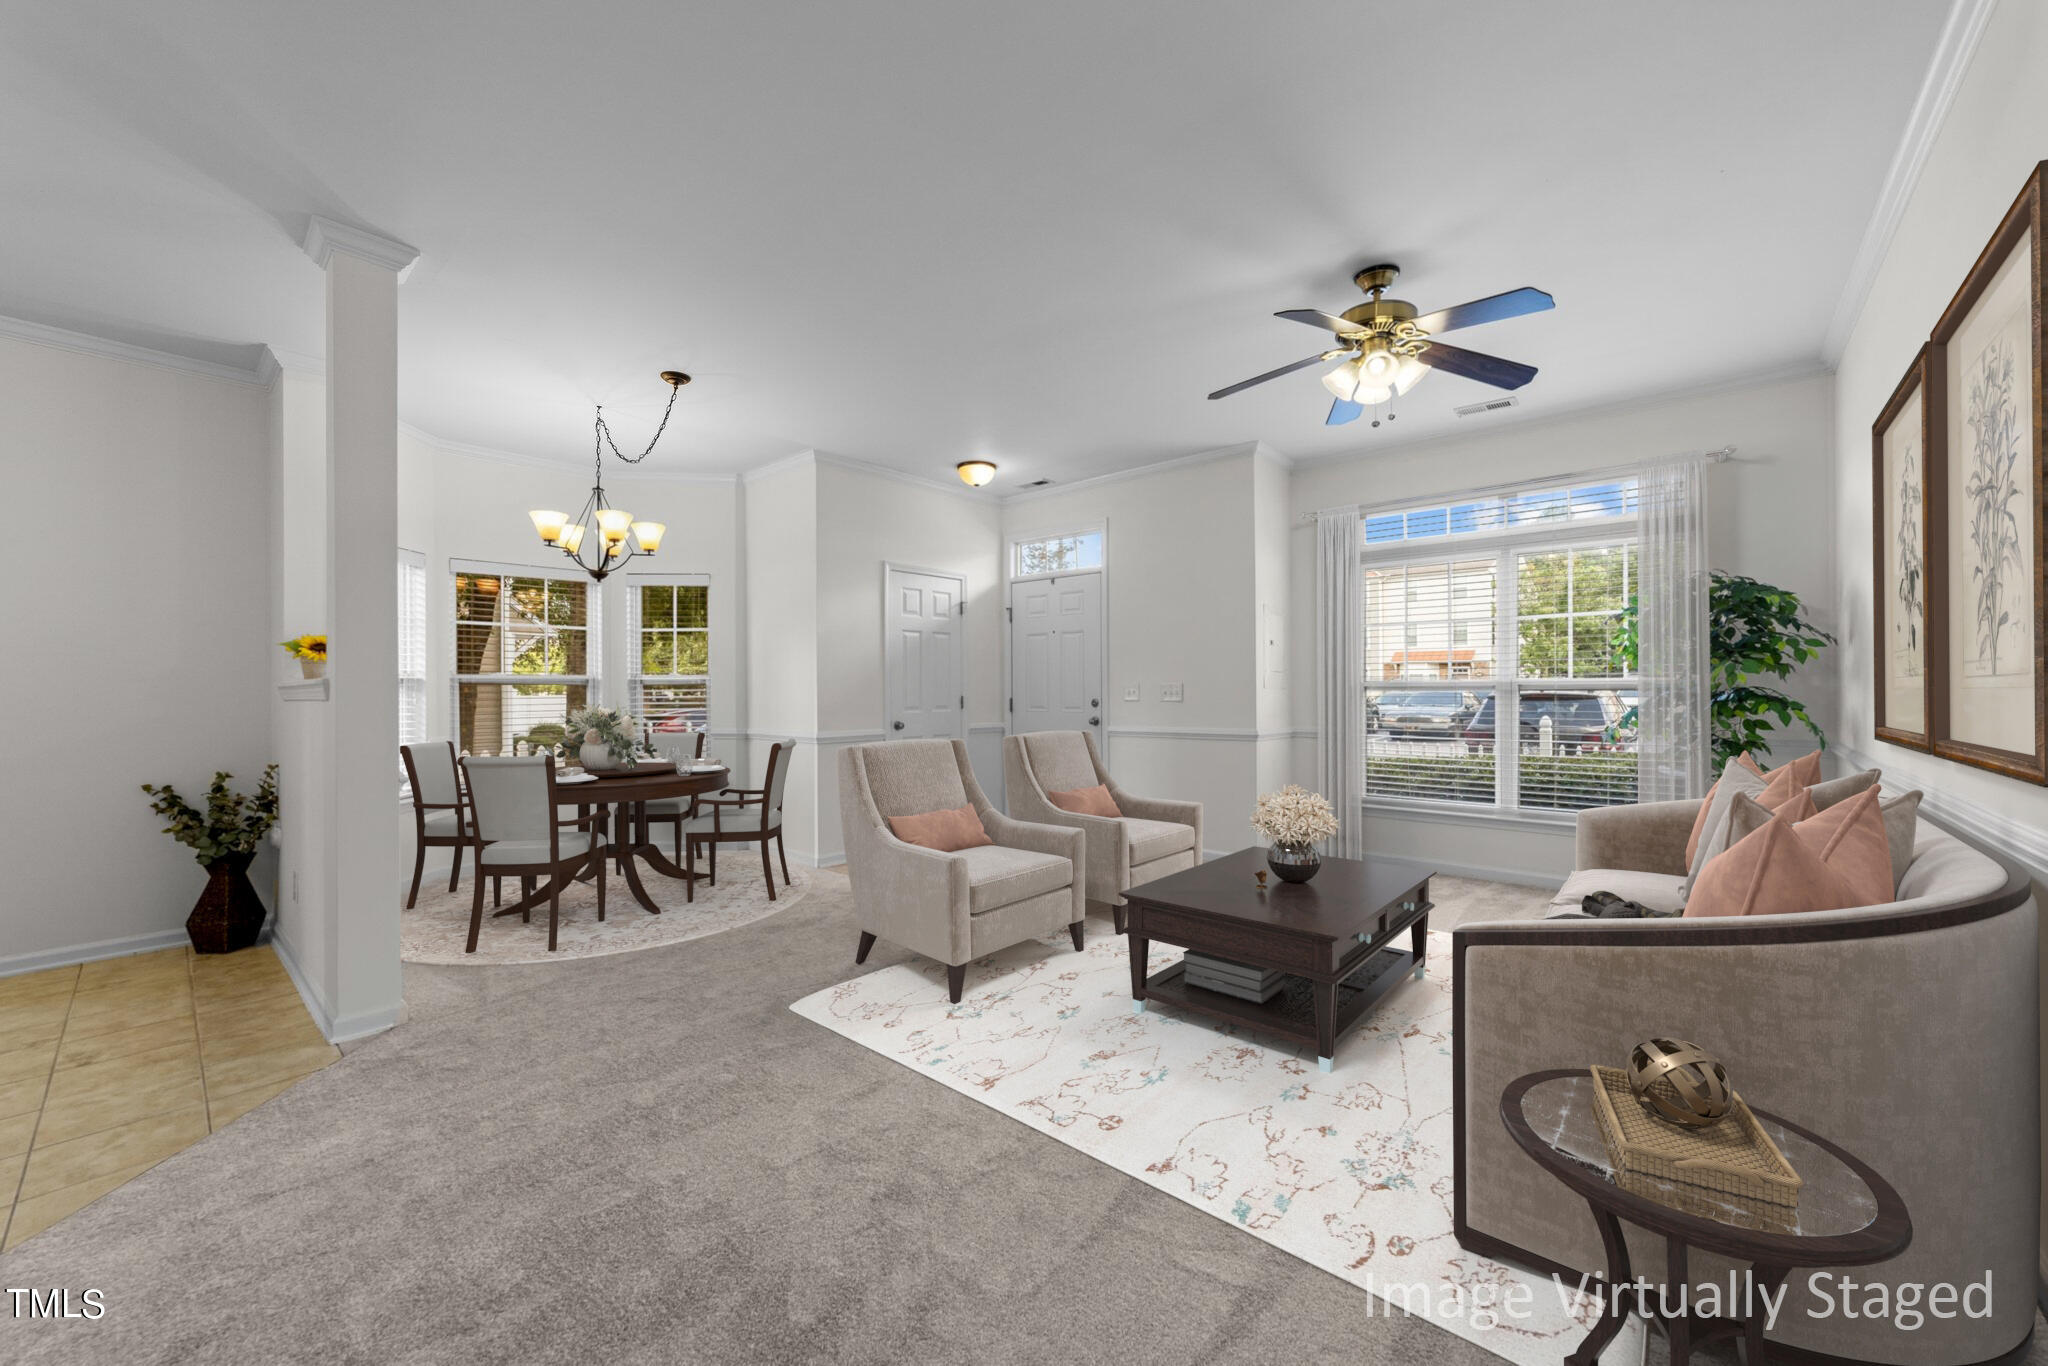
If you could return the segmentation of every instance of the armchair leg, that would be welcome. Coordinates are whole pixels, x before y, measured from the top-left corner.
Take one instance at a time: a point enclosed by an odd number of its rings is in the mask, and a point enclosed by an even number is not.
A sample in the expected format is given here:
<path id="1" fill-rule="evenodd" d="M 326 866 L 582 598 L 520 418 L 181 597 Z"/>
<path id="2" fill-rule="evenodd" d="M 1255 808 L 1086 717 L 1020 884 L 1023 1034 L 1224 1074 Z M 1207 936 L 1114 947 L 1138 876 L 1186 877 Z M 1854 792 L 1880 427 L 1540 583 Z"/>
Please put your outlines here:
<path id="1" fill-rule="evenodd" d="M 1077 920 L 1070 923 L 1069 929 L 1074 948 L 1078 951 L 1083 950 L 1083 921 Z"/>
<path id="2" fill-rule="evenodd" d="M 415 867 L 405 909 L 409 910 L 414 908 L 423 868 L 426 845 L 423 830 L 417 841 Z"/>
<path id="3" fill-rule="evenodd" d="M 769 897 L 772 902 L 776 900 L 776 894 L 773 869 L 771 861 L 768 841 L 765 837 L 760 841 L 761 854 L 765 879 Z"/>
<path id="4" fill-rule="evenodd" d="M 966 964 L 950 965 L 947 967 L 949 1002 L 956 1004 L 961 1001 L 964 991 Z"/>
<path id="5" fill-rule="evenodd" d="M 785 887 L 791 882 L 782 835 L 779 827 L 775 837 L 778 859 L 780 863 Z"/>
<path id="6" fill-rule="evenodd" d="M 459 843 L 453 846 L 453 853 L 450 882 L 448 890 L 452 893 L 457 890 L 462 864 L 463 846 Z"/>
<path id="7" fill-rule="evenodd" d="M 1112 906 L 1113 929 L 1115 933 L 1123 935 L 1126 931 L 1126 914 L 1124 906 L 1120 903 Z"/>
<path id="8" fill-rule="evenodd" d="M 855 960 L 857 965 L 865 962 L 876 941 L 876 934 L 864 931 L 860 933 Z"/>
<path id="9" fill-rule="evenodd" d="M 465 953 L 474 953 L 477 946 L 483 914 L 484 879 L 479 875 L 475 880 L 472 909 Z"/>

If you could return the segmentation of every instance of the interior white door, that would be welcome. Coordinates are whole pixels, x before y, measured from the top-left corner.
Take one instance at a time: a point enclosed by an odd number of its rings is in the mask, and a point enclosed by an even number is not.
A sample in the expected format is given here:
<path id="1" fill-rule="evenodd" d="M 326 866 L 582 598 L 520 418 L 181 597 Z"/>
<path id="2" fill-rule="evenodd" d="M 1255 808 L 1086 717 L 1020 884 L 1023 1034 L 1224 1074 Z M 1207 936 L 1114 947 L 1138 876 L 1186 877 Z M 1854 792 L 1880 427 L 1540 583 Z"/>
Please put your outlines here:
<path id="1" fill-rule="evenodd" d="M 963 635 L 964 579 L 889 566 L 885 570 L 885 681 L 889 738 L 964 737 Z"/>
<path id="2" fill-rule="evenodd" d="M 1091 730 L 1101 737 L 1104 690 L 1100 572 L 1083 572 L 1010 584 L 1012 703 L 1011 730 L 1017 733 L 1045 730 Z"/>

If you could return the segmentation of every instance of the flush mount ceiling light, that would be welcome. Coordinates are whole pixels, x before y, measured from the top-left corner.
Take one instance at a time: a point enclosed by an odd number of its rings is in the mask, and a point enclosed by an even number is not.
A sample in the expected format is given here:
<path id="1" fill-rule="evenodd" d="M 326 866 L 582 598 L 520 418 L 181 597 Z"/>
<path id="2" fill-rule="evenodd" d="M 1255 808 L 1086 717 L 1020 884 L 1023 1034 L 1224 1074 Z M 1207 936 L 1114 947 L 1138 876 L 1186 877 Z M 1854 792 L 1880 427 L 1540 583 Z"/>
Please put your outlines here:
<path id="1" fill-rule="evenodd" d="M 956 466 L 956 472 L 964 483 L 971 487 L 979 488 L 990 483 L 996 475 L 997 467 L 993 462 L 978 459 L 960 462 Z"/>
<path id="2" fill-rule="evenodd" d="M 662 523 L 634 519 L 632 513 L 611 506 L 602 482 L 602 459 L 606 447 L 623 463 L 638 464 L 651 453 L 665 429 L 681 387 L 690 382 L 690 376 L 678 371 L 663 371 L 659 377 L 671 386 L 671 395 L 658 428 L 646 449 L 636 456 L 627 456 L 616 447 L 599 405 L 595 421 L 595 485 L 576 517 L 554 510 L 533 510 L 528 514 L 544 544 L 561 550 L 598 583 L 637 555 L 654 555 L 667 529 Z M 595 561 L 583 556 L 580 549 L 587 539 L 592 543 Z"/>

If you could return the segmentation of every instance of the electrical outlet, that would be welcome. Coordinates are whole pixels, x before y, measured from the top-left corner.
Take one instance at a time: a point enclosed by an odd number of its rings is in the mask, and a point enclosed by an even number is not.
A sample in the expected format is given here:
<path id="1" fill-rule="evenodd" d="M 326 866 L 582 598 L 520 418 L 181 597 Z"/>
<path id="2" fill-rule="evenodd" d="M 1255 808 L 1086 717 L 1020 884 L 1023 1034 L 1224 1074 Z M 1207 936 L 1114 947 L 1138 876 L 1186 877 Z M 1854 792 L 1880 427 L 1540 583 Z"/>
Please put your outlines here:
<path id="1" fill-rule="evenodd" d="M 1161 693 L 1161 702 L 1179 703 L 1184 701 L 1184 685 L 1180 683 L 1162 684 Z"/>
<path id="2" fill-rule="evenodd" d="M 1140 685 L 1129 685 L 1124 688 L 1123 695 L 1123 700 L 1127 702 L 1137 702 L 1141 700 L 1141 690 Z"/>

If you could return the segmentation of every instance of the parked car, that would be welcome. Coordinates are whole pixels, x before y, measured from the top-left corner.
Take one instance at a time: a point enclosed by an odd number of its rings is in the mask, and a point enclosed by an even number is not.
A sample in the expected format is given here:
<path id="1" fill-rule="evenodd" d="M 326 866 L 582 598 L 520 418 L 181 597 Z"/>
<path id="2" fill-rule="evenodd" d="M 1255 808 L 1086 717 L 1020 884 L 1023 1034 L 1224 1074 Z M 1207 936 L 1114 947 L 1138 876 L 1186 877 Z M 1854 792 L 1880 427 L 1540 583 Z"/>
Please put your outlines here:
<path id="1" fill-rule="evenodd" d="M 1474 694 L 1453 690 L 1417 690 L 1381 693 L 1369 700 L 1367 719 L 1368 729 L 1381 731 L 1392 738 L 1454 740 L 1481 704 Z"/>
<path id="2" fill-rule="evenodd" d="M 1518 733 L 1522 743 L 1534 743 L 1541 738 L 1543 720 L 1550 720 L 1552 742 L 1564 753 L 1608 745 L 1628 738 L 1614 729 L 1627 708 L 1619 694 L 1611 692 L 1524 692 L 1520 696 Z M 1495 698 L 1489 694 L 1463 729 L 1463 738 L 1468 749 L 1477 752 L 1491 748 L 1496 738 Z"/>
<path id="3" fill-rule="evenodd" d="M 672 712 L 660 718 L 652 727 L 657 733 L 675 733 L 707 729 L 708 713 L 705 709 L 686 709 Z"/>

